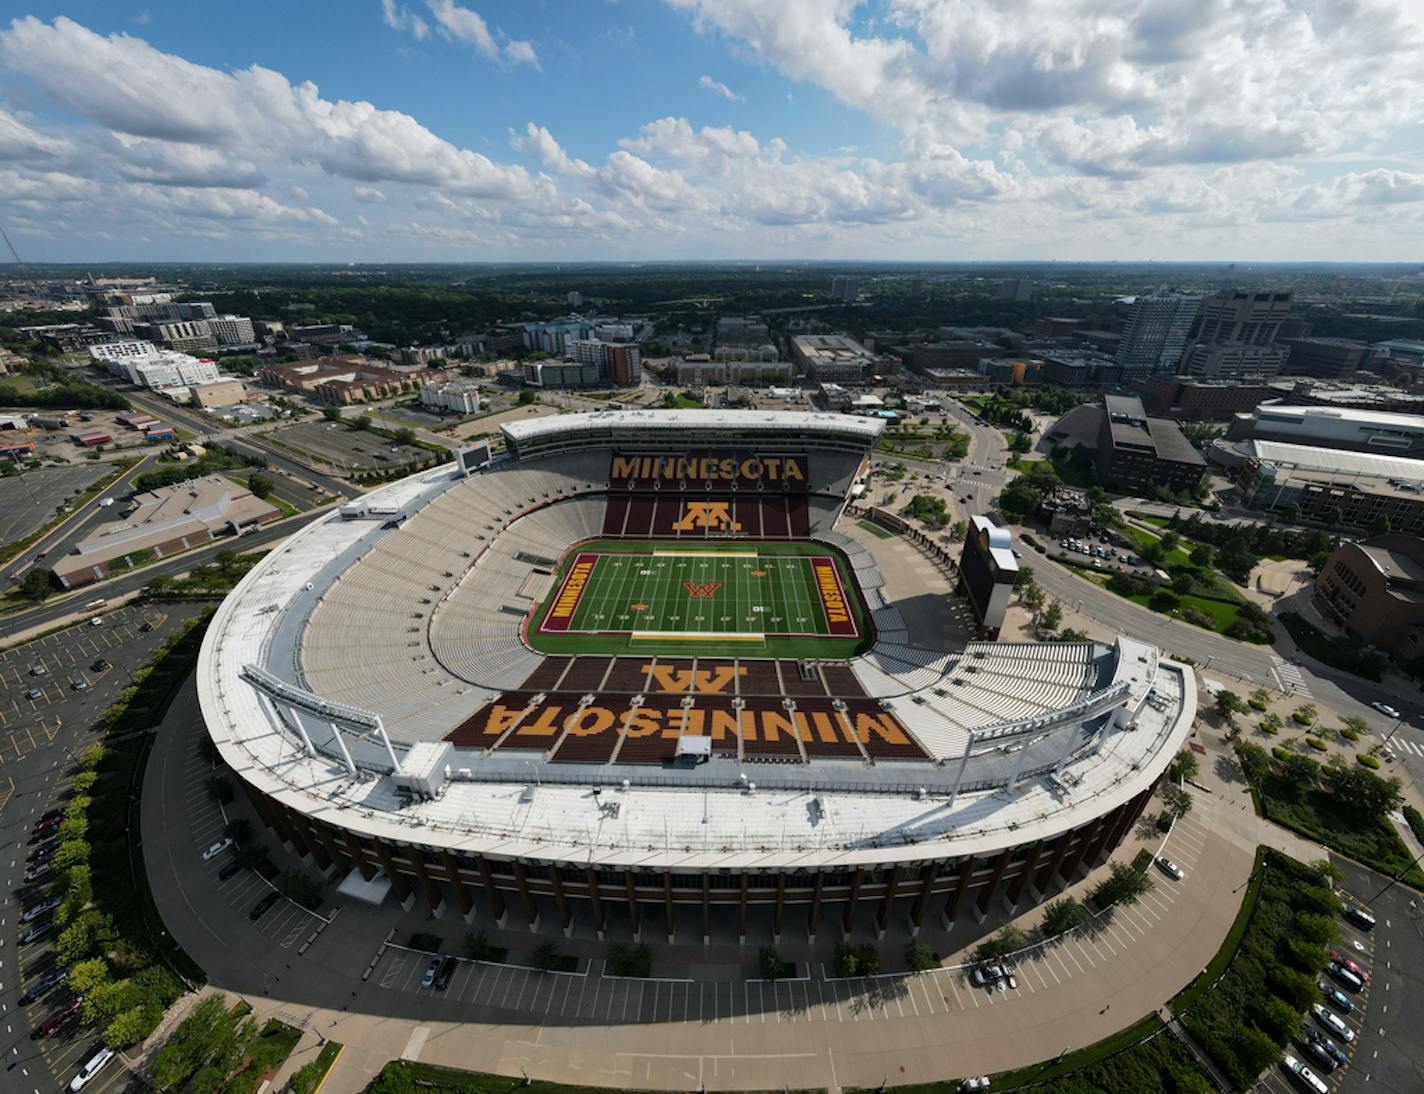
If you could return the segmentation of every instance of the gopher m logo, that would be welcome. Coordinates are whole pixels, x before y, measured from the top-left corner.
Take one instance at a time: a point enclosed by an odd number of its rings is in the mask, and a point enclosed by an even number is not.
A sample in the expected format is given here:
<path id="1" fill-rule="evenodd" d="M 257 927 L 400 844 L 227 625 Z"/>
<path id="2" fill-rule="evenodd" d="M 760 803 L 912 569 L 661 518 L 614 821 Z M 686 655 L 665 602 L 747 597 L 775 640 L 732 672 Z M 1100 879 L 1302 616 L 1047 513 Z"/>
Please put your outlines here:
<path id="1" fill-rule="evenodd" d="M 741 524 L 732 520 L 730 509 L 732 503 L 725 501 L 716 502 L 706 501 L 689 501 L 683 515 L 671 528 L 676 531 L 689 531 L 698 528 L 739 532 L 742 528 Z"/>

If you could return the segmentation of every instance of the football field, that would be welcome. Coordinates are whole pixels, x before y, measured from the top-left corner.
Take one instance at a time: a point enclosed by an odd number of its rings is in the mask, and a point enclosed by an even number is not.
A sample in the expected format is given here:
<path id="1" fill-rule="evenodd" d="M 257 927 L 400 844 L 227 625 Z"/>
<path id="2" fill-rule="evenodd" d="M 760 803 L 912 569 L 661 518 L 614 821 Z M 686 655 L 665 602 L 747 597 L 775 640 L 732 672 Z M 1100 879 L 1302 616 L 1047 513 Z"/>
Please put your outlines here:
<path id="1" fill-rule="evenodd" d="M 590 543 L 571 552 L 536 628 L 540 636 L 603 636 L 619 639 L 621 648 L 650 649 L 660 643 L 757 646 L 771 639 L 858 639 L 863 635 L 858 604 L 837 560 L 826 547 L 814 544 L 698 543 L 634 544 Z"/>

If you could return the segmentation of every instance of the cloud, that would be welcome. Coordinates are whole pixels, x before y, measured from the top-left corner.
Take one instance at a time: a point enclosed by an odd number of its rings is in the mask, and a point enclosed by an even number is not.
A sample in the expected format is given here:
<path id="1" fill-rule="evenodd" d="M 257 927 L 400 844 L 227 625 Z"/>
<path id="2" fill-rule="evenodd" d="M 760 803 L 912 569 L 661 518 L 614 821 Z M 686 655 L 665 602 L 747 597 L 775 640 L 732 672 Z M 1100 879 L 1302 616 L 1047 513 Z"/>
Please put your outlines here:
<path id="1" fill-rule="evenodd" d="M 389 28 L 410 33 L 416 40 L 425 40 L 430 32 L 429 25 L 423 18 L 395 0 L 381 0 L 383 21 Z"/>
<path id="2" fill-rule="evenodd" d="M 385 193 L 374 187 L 363 185 L 358 185 L 353 188 L 353 195 L 358 201 L 371 204 L 384 204 L 387 199 Z"/>
<path id="3" fill-rule="evenodd" d="M 451 40 L 472 46 L 480 53 L 489 58 L 504 58 L 511 61 L 539 67 L 537 54 L 529 41 L 506 41 L 502 46 L 483 17 L 476 12 L 449 0 L 429 0 L 430 11 L 437 27 L 443 35 Z"/>
<path id="4" fill-rule="evenodd" d="M 699 86 L 713 92 L 730 101 L 745 102 L 744 97 L 738 94 L 725 84 L 708 75 L 704 74 L 699 77 Z"/>
<path id="5" fill-rule="evenodd" d="M 72 149 L 70 142 L 41 134 L 4 108 L 0 106 L 0 161 L 36 161 L 51 160 L 69 153 Z"/>

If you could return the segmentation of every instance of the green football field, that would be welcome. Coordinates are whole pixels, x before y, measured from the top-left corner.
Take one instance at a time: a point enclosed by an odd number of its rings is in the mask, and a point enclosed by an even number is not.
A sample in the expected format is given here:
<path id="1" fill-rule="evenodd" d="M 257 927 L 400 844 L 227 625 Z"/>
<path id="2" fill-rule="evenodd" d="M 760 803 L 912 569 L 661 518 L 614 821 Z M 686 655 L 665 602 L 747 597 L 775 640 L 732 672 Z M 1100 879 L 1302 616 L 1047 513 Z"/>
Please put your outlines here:
<path id="1" fill-rule="evenodd" d="M 546 652 L 627 652 L 759 656 L 850 656 L 866 639 L 865 615 L 843 560 L 831 547 L 812 543 L 717 541 L 636 542 L 621 540 L 588 542 L 569 552 L 528 634 L 532 645 Z"/>

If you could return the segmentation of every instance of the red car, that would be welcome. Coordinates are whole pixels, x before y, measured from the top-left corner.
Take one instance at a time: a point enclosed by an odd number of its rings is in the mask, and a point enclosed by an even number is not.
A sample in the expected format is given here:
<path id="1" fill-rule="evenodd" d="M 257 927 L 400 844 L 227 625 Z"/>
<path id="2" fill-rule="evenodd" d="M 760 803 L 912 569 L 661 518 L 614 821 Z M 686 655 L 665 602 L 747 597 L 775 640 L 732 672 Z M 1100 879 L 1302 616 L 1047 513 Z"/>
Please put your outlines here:
<path id="1" fill-rule="evenodd" d="M 81 995 L 72 999 L 65 1005 L 42 1021 L 31 1033 L 31 1039 L 40 1039 L 50 1034 L 70 1019 L 77 1015 L 82 1005 L 83 999 Z"/>
<path id="2" fill-rule="evenodd" d="M 1368 982 L 1371 974 L 1358 964 L 1336 949 L 1330 949 L 1329 954 L 1329 959 L 1344 967 L 1357 976 L 1364 982 Z"/>

